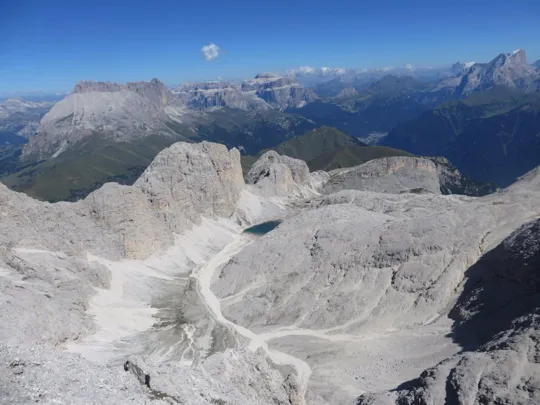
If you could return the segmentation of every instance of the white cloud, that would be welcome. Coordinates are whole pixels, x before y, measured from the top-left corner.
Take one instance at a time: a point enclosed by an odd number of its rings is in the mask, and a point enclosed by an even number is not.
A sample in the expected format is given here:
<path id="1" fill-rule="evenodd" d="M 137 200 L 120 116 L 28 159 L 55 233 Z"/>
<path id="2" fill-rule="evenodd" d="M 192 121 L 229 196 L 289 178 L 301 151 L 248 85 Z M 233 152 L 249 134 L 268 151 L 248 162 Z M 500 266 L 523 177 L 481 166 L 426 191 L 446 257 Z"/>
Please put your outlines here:
<path id="1" fill-rule="evenodd" d="M 212 43 L 211 44 L 203 46 L 201 49 L 201 53 L 204 58 L 209 61 L 214 60 L 218 57 L 220 53 L 220 49 L 216 44 Z"/>

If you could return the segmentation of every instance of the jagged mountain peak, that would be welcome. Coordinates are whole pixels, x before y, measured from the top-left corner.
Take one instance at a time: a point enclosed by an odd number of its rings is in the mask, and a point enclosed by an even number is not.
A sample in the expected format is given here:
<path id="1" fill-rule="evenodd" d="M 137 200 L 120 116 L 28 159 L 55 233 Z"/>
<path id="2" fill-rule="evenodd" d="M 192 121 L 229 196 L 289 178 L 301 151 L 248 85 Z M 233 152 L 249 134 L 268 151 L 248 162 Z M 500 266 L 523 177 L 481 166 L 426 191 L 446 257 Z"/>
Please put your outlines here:
<path id="1" fill-rule="evenodd" d="M 528 91 L 535 91 L 534 83 L 540 78 L 540 74 L 531 65 L 527 64 L 526 53 L 524 49 L 518 49 L 510 53 L 502 53 L 489 62 L 484 64 L 475 64 L 465 71 L 462 77 L 461 82 L 456 89 L 456 95 L 466 96 L 475 91 L 483 90 L 502 85 L 502 86 L 513 87 Z"/>
<path id="2" fill-rule="evenodd" d="M 518 49 L 510 53 L 503 53 L 499 55 L 490 62 L 489 65 L 500 67 L 505 65 L 510 64 L 518 65 L 527 63 L 527 58 L 525 49 Z"/>

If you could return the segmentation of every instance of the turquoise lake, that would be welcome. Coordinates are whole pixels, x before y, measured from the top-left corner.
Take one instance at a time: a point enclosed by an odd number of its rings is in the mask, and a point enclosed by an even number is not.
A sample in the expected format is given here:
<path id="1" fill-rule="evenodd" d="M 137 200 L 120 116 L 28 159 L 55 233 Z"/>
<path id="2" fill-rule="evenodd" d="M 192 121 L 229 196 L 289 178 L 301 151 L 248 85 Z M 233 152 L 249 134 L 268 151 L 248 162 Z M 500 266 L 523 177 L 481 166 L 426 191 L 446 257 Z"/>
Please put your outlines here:
<path id="1" fill-rule="evenodd" d="M 244 230 L 245 233 L 257 234 L 258 235 L 263 235 L 269 232 L 277 227 L 281 222 L 282 221 L 269 221 L 262 223 L 251 227 Z"/>

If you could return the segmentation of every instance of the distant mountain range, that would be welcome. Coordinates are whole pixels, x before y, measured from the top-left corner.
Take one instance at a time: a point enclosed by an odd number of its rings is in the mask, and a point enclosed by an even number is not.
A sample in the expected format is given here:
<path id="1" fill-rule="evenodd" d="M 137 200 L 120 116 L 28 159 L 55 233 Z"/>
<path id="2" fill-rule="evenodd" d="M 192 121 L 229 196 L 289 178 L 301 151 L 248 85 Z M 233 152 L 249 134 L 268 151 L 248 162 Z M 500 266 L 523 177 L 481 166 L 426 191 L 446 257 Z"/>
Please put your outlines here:
<path id="1" fill-rule="evenodd" d="M 528 65 L 525 50 L 519 49 L 511 53 L 501 54 L 487 64 L 476 63 L 464 71 L 460 78 L 460 82 L 455 91 L 456 95 L 462 96 L 466 96 L 476 91 L 482 91 L 497 86 L 505 86 L 533 92 L 540 90 L 540 74 L 533 65 Z"/>
<path id="2" fill-rule="evenodd" d="M 466 98 L 447 102 L 425 112 L 415 119 L 399 125 L 380 141 L 380 144 L 403 149 L 419 155 L 428 155 L 445 156 L 461 170 L 480 180 L 493 182 L 505 187 L 522 174 L 538 165 L 540 161 L 540 93 L 524 93 L 515 88 L 501 86 L 489 89 L 483 92 L 477 92 Z"/>
<path id="3" fill-rule="evenodd" d="M 409 76 L 400 76 L 387 75 L 365 88 L 348 87 L 340 91 L 336 97 L 321 99 L 311 103 L 300 109 L 290 110 L 313 121 L 318 125 L 325 125 L 335 127 L 359 138 L 367 138 L 376 133 L 386 133 L 399 124 L 414 118 L 435 105 L 451 98 L 452 91 L 448 89 L 435 89 L 435 84 L 423 82 Z"/>
<path id="4" fill-rule="evenodd" d="M 236 83 L 223 81 L 219 82 L 191 83 L 183 84 L 172 91 L 184 105 L 190 108 L 199 109 L 206 109 L 218 107 L 226 107 L 244 110 L 267 109 L 273 108 L 283 110 L 289 108 L 299 108 L 319 98 L 312 90 L 305 88 L 290 77 L 284 77 L 269 73 L 257 75 L 254 79 Z"/>
<path id="5" fill-rule="evenodd" d="M 386 67 L 370 69 L 357 69 L 335 68 L 323 67 L 317 68 L 306 66 L 290 70 L 286 73 L 303 85 L 315 88 L 317 93 L 325 93 L 325 88 L 330 89 L 330 86 L 324 86 L 328 83 L 334 86 L 334 90 L 326 92 L 325 96 L 331 96 L 335 95 L 342 89 L 351 86 L 361 86 L 369 84 L 389 74 L 396 76 L 410 76 L 422 81 L 432 81 L 455 75 L 452 71 L 453 66 L 435 67 L 417 67 L 409 64 L 405 66 L 397 68 L 391 67 Z"/>
<path id="6" fill-rule="evenodd" d="M 27 139 L 35 133 L 39 126 L 40 121 L 42 117 L 54 104 L 54 102 L 40 101 L 42 102 L 34 102 L 17 98 L 11 98 L 0 103 L 0 144 L 11 143 L 25 143 Z"/>
<path id="7" fill-rule="evenodd" d="M 501 54 L 488 63 L 458 63 L 442 69 L 418 68 L 410 65 L 397 69 L 386 68 L 367 70 L 303 67 L 281 76 L 269 73 L 261 74 L 250 80 L 186 83 L 171 90 L 158 80 L 122 84 L 86 81 L 76 84 L 74 91 L 56 103 L 9 100 L 0 105 L 0 136 L 10 144 L 0 148 L 0 174 L 9 186 L 47 200 L 75 199 L 107 181 L 131 182 L 161 149 L 179 140 L 194 142 L 208 140 L 239 148 L 244 155 L 254 156 L 261 150 L 271 148 L 319 127 L 334 127 L 353 137 L 358 144 L 348 144 L 317 154 L 317 161 L 305 156 L 298 156 L 317 168 L 328 169 L 363 161 L 366 143 L 396 148 L 420 155 L 446 156 L 460 169 L 483 180 L 506 184 L 532 164 L 534 157 L 524 159 L 511 170 L 494 170 L 484 173 L 471 165 L 476 154 L 483 153 L 486 160 L 490 160 L 493 134 L 507 132 L 494 129 L 496 116 L 509 126 L 512 120 L 533 119 L 535 108 L 534 95 L 540 91 L 540 69 L 528 64 L 523 49 L 506 54 Z M 473 123 L 483 122 L 482 133 L 470 133 Z M 512 149 L 505 152 L 503 161 L 509 163 L 516 152 Z M 453 118 L 447 123 L 439 118 L 447 113 Z M 491 142 L 489 147 L 482 148 L 481 142 Z M 457 144 L 463 152 L 463 156 L 456 152 Z M 531 134 L 523 136 L 532 142 Z"/>

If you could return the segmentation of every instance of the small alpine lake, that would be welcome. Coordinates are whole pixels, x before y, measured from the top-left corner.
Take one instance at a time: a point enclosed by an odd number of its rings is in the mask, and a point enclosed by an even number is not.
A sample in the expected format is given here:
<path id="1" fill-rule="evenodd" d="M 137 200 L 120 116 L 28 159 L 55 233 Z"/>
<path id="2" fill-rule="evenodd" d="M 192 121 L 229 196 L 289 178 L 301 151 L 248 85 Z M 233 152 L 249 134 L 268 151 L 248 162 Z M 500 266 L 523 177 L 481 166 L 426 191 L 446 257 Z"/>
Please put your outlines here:
<path id="1" fill-rule="evenodd" d="M 248 228 L 243 231 L 247 233 L 259 235 L 263 235 L 271 231 L 277 227 L 282 221 L 276 220 L 272 220 L 274 221 L 269 221 L 258 224 Z"/>

